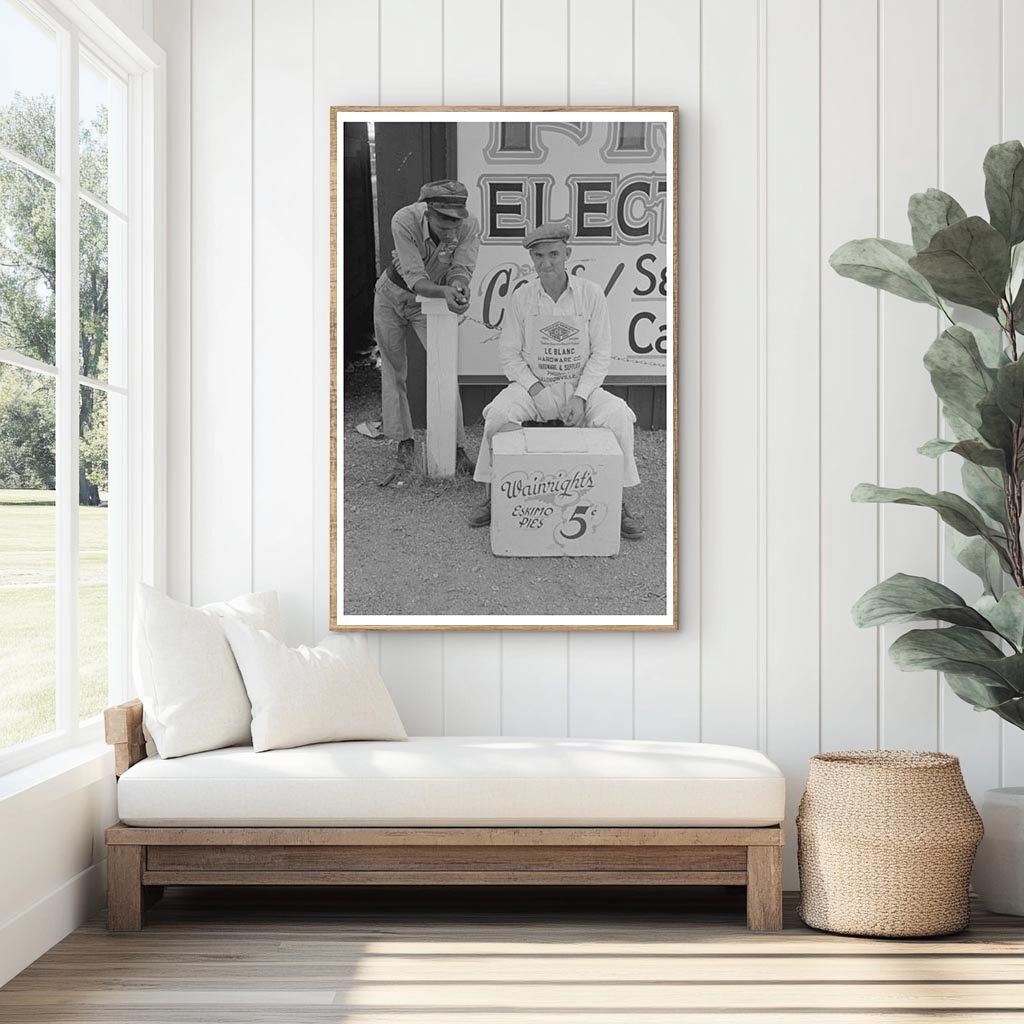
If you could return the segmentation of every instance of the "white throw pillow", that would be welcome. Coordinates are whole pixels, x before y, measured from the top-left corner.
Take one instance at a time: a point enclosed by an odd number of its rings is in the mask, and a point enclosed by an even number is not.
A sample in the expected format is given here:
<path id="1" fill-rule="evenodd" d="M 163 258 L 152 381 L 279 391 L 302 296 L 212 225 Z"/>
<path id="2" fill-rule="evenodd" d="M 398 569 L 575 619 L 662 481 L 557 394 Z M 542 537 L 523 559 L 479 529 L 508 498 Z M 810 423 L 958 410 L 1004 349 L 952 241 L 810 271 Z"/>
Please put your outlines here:
<path id="1" fill-rule="evenodd" d="M 407 739 L 406 733 L 383 681 L 362 637 L 353 637 L 347 649 L 330 651 L 322 647 L 291 649 L 268 632 L 253 628 L 237 620 L 224 620 L 224 630 L 239 665 L 252 708 L 252 741 L 254 750 L 263 751 L 331 741 Z"/>
<path id="2" fill-rule="evenodd" d="M 252 594 L 195 609 L 176 601 L 147 585 L 138 585 L 134 622 L 134 654 L 136 687 L 144 707 L 144 722 L 161 757 L 168 758 L 214 749 L 251 743 L 251 710 L 239 670 L 221 624 L 230 620 L 245 621 L 278 637 L 281 633 L 277 596 L 274 592 Z"/>

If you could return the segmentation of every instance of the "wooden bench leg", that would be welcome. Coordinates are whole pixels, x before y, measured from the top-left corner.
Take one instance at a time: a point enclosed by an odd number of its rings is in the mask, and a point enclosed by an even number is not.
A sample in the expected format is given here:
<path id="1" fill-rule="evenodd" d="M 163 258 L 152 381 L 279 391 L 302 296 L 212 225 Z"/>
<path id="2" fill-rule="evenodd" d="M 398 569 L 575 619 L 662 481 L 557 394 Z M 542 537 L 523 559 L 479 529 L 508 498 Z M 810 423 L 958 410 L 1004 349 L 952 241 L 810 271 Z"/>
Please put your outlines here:
<path id="1" fill-rule="evenodd" d="M 777 846 L 749 846 L 747 850 L 747 925 L 749 930 L 761 932 L 778 931 L 782 930 L 782 848 Z"/>
<path id="2" fill-rule="evenodd" d="M 145 893 L 142 882 L 144 847 L 132 845 L 109 845 L 108 850 L 108 929 L 114 932 L 135 931 L 141 930 L 143 923 Z"/>

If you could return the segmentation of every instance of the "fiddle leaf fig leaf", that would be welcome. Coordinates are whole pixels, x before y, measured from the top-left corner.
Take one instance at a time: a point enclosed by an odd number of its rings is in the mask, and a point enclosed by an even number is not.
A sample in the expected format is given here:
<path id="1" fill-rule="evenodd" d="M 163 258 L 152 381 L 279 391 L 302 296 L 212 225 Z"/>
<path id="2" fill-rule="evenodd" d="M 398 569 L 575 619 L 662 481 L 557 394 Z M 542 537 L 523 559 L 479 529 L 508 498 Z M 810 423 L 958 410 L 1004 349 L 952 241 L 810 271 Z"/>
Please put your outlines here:
<path id="1" fill-rule="evenodd" d="M 1015 423 L 1021 423 L 1024 418 L 1024 360 L 1019 360 L 999 369 L 996 373 L 995 384 L 993 390 L 993 394 L 1000 409 L 1007 417 Z"/>
<path id="2" fill-rule="evenodd" d="M 1016 456 L 1013 437 L 1013 424 L 999 406 L 996 395 L 989 393 L 979 402 L 978 409 L 981 418 L 980 435 L 991 446 L 1006 452 L 1007 465 L 1011 465 Z"/>
<path id="3" fill-rule="evenodd" d="M 956 438 L 961 441 L 970 440 L 980 440 L 981 436 L 978 429 L 958 415 L 947 406 L 943 405 L 942 414 L 945 421 Z"/>
<path id="4" fill-rule="evenodd" d="M 1004 347 L 1001 332 L 992 330 L 973 324 L 960 323 L 956 325 L 969 331 L 973 336 L 986 366 L 993 370 L 997 370 L 1011 362 L 1011 357 Z"/>
<path id="5" fill-rule="evenodd" d="M 941 584 L 923 577 L 896 574 L 868 590 L 853 606 L 852 613 L 855 624 L 860 627 L 870 627 L 890 623 L 918 620 L 939 620 L 976 629 L 992 631 L 992 626 L 982 613 L 968 606 L 958 594 Z"/>
<path id="6" fill-rule="evenodd" d="M 1007 655 L 975 629 L 957 626 L 947 628 L 928 630 L 912 630 L 900 637 L 890 646 L 889 653 L 894 663 L 903 671 L 924 671 L 935 670 L 969 677 L 984 684 L 981 698 L 985 703 L 977 705 L 988 708 L 1021 695 L 1024 682 L 1024 655 Z"/>
<path id="7" fill-rule="evenodd" d="M 927 442 L 917 449 L 919 453 L 933 459 L 950 452 L 959 455 L 967 461 L 978 466 L 984 466 L 1003 471 L 1006 467 L 1006 456 L 1001 450 L 992 448 L 980 441 L 974 440 L 946 440 L 937 438 Z"/>
<path id="8" fill-rule="evenodd" d="M 1024 240 L 1024 148 L 1020 141 L 1015 140 L 994 145 L 987 151 L 983 164 L 985 179 L 985 198 L 991 224 L 1011 246 Z"/>
<path id="9" fill-rule="evenodd" d="M 962 566 L 979 578 L 985 595 L 993 595 L 1000 587 L 1003 577 L 1003 572 L 999 556 L 992 546 L 979 536 L 967 538 L 951 530 L 947 535 L 948 542 L 955 558 Z"/>
<path id="10" fill-rule="evenodd" d="M 947 684 L 960 699 L 973 706 L 975 711 L 993 710 L 1002 717 L 1019 725 L 1020 721 L 1003 713 L 1002 708 L 1011 708 L 1020 700 L 1020 696 L 1008 688 L 995 684 L 985 676 L 946 672 L 943 674 Z"/>
<path id="11" fill-rule="evenodd" d="M 908 217 L 911 225 L 914 249 L 919 251 L 927 247 L 936 232 L 958 221 L 966 218 L 967 214 L 957 201 L 946 193 L 937 189 L 929 189 L 924 193 L 916 193 L 911 196 L 908 206 Z"/>
<path id="12" fill-rule="evenodd" d="M 1019 651 L 1024 647 L 1024 589 L 1016 588 L 1007 591 L 997 600 L 993 595 L 985 595 L 975 603 L 975 607 L 983 617 L 987 619 L 1000 635 L 1008 641 Z"/>
<path id="13" fill-rule="evenodd" d="M 924 365 L 928 369 L 934 390 L 946 407 L 976 428 L 983 422 L 977 405 L 988 395 L 996 380 L 996 372 L 986 365 L 973 334 L 967 326 L 958 324 L 946 329 L 934 340 L 924 356 Z"/>
<path id="14" fill-rule="evenodd" d="M 974 216 L 957 222 L 937 232 L 924 250 L 909 259 L 910 266 L 926 278 L 938 295 L 952 302 L 978 309 L 994 316 L 1004 295 L 1010 264 L 1009 247 L 1005 238 L 984 219 Z"/>
<path id="15" fill-rule="evenodd" d="M 966 494 L 989 518 L 1006 530 L 1005 487 L 1005 476 L 998 470 L 969 463 L 965 463 L 961 468 L 961 476 Z"/>
<path id="16" fill-rule="evenodd" d="M 981 536 L 998 552 L 1002 564 L 1009 571 L 1011 564 L 1005 546 L 1006 538 L 986 522 L 980 510 L 955 493 L 942 491 L 932 494 L 918 488 L 888 488 L 862 482 L 855 488 L 851 497 L 854 502 L 888 503 L 905 504 L 933 509 L 952 528 L 965 536 Z"/>
<path id="17" fill-rule="evenodd" d="M 850 241 L 839 247 L 829 258 L 830 265 L 839 274 L 916 302 L 926 303 L 941 308 L 941 303 L 931 285 L 919 272 L 911 267 L 908 261 L 915 253 L 913 247 L 883 239 L 871 238 Z"/>

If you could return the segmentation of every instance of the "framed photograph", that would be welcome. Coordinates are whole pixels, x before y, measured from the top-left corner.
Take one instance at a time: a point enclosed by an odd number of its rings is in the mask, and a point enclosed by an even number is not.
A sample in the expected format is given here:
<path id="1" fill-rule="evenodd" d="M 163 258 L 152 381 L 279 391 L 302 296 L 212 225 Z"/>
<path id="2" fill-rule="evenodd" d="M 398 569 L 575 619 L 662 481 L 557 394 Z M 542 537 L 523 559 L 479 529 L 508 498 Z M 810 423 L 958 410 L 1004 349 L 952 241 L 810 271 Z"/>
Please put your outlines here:
<path id="1" fill-rule="evenodd" d="M 331 629 L 678 629 L 678 108 L 369 108 L 333 107 L 331 111 L 331 401 Z"/>

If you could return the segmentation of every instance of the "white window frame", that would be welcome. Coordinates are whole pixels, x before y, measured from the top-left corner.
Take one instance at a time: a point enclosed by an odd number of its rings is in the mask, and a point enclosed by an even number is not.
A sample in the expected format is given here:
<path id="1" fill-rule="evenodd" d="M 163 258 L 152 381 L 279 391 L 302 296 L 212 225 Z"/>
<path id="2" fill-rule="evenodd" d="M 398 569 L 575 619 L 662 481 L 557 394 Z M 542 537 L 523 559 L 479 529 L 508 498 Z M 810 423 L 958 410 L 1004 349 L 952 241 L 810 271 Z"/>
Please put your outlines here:
<path id="1" fill-rule="evenodd" d="M 119 558 L 111 551 L 108 570 L 118 574 L 119 586 L 111 586 L 108 616 L 116 617 L 116 648 L 109 649 L 110 703 L 131 698 L 131 629 L 133 594 L 139 580 L 163 589 L 165 582 L 165 242 L 165 160 L 166 114 L 165 55 L 151 39 L 117 26 L 89 0 L 15 0 L 57 33 L 59 59 L 56 174 L 0 146 L 0 153 L 56 184 L 57 262 L 57 368 L 5 350 L 2 361 L 57 378 L 57 618 L 56 731 L 0 753 L 0 775 L 102 737 L 102 718 L 79 723 L 78 572 L 78 391 L 82 384 L 126 395 L 127 406 L 122 517 L 124 547 Z M 127 84 L 125 212 L 127 218 L 124 386 L 109 385 L 79 375 L 78 270 L 79 228 L 78 57 L 81 47 L 97 57 Z M 119 608 L 113 604 L 119 590 L 123 600 Z"/>

